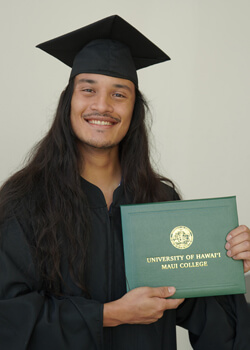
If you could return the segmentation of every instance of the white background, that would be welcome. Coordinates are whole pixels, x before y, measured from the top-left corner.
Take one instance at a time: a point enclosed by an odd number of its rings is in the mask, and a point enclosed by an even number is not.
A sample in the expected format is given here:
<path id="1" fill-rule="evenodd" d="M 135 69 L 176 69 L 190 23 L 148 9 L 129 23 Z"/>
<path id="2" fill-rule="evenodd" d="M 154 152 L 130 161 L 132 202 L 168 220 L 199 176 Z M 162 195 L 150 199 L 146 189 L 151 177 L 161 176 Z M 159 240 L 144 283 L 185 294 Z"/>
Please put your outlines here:
<path id="1" fill-rule="evenodd" d="M 118 14 L 140 30 L 169 55 L 173 60 L 139 71 L 140 88 L 145 94 L 150 104 L 153 118 L 152 135 L 152 153 L 160 171 L 175 181 L 180 189 L 184 199 L 202 198 L 237 195 L 239 222 L 250 225 L 250 188 L 249 184 L 250 166 L 250 100 L 249 95 L 250 89 L 250 0 L 160 0 L 150 1 L 98 0 L 94 1 L 64 0 L 0 0 L 0 41 L 1 45 L 0 66 L 1 71 L 0 158 L 0 183 L 20 167 L 28 151 L 44 134 L 48 128 L 53 117 L 60 93 L 67 84 L 70 69 L 55 59 L 35 48 L 37 44 L 68 32 L 110 15 Z M 188 350 L 185 337 L 181 332 L 178 338 L 178 350 L 183 349 Z"/>

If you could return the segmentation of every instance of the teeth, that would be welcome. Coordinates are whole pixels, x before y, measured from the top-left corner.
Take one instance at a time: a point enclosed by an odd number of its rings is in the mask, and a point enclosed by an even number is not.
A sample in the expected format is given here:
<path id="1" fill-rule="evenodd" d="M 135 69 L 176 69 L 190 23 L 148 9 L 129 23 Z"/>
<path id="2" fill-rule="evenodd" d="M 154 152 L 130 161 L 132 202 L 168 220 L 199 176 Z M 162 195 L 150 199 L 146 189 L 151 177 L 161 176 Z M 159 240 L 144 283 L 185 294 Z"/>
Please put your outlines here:
<path id="1" fill-rule="evenodd" d="M 90 124 L 101 125 L 112 125 L 112 123 L 110 122 L 98 120 L 90 120 L 88 121 Z"/>

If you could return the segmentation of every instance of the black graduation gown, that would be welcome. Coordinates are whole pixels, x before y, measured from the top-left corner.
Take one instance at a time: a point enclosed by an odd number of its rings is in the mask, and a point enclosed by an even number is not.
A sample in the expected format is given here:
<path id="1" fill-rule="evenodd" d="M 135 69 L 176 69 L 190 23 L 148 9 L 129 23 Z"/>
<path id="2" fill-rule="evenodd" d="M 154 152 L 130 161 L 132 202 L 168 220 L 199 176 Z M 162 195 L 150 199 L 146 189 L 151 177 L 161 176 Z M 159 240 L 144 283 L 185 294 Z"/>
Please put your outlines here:
<path id="1" fill-rule="evenodd" d="M 72 281 L 69 276 L 67 265 L 63 265 L 62 274 L 71 291 L 62 297 L 56 297 L 43 291 L 41 277 L 37 275 L 28 242 L 32 234 L 31 226 L 23 221 L 21 213 L 15 213 L 3 226 L 1 230 L 0 259 L 0 350 L 22 350 L 26 349 L 35 350 L 78 350 L 82 349 L 95 350 L 176 350 L 176 340 L 175 329 L 176 323 L 188 329 L 193 347 L 197 350 L 215 349 L 224 350 L 232 349 L 237 350 L 250 349 L 250 318 L 247 312 L 247 305 L 243 296 L 231 296 L 215 298 L 206 298 L 188 299 L 176 310 L 167 310 L 159 321 L 150 325 L 123 325 L 111 328 L 103 328 L 102 324 L 103 312 L 103 303 L 120 298 L 125 292 L 125 280 L 120 213 L 120 204 L 124 204 L 125 200 L 122 185 L 114 193 L 113 203 L 109 212 L 102 193 L 98 188 L 82 179 L 82 185 L 87 195 L 92 217 L 92 232 L 90 246 L 90 254 L 91 258 L 87 275 L 87 282 L 91 299 L 85 298 L 81 291 Z M 172 189 L 165 186 L 164 190 L 170 191 L 173 200 L 178 198 Z"/>

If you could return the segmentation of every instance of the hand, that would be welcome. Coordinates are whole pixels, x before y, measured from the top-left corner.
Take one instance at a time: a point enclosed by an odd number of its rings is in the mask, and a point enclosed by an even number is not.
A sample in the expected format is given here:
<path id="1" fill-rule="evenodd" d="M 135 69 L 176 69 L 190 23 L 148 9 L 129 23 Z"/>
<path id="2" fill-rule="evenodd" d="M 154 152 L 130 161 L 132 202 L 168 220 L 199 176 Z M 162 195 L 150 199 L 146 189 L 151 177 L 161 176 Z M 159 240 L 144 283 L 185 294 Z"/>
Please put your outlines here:
<path id="1" fill-rule="evenodd" d="M 247 226 L 243 225 L 241 225 L 229 233 L 226 239 L 227 241 L 225 248 L 228 250 L 227 253 L 228 256 L 234 258 L 232 259 L 238 260 L 242 259 L 243 261 L 244 267 L 244 271 L 245 273 L 249 271 L 250 269 L 250 230 Z"/>
<path id="2" fill-rule="evenodd" d="M 104 304 L 103 326 L 116 326 L 120 324 L 149 324 L 155 322 L 162 317 L 165 310 L 177 308 L 185 299 L 166 299 L 175 293 L 175 287 L 161 287 L 155 288 L 145 287 L 141 287 L 132 290 L 123 296 L 122 298 L 110 303 Z"/>

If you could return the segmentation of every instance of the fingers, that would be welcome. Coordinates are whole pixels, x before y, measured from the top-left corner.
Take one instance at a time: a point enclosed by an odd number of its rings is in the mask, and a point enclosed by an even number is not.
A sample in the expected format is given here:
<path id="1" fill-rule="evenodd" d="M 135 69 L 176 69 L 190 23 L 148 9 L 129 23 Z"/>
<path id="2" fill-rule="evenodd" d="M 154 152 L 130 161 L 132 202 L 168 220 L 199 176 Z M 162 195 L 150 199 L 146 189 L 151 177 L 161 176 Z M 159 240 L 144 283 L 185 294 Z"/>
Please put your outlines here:
<path id="1" fill-rule="evenodd" d="M 236 260 L 243 260 L 244 262 L 244 271 L 246 272 L 250 270 L 250 231 L 248 227 L 244 225 L 241 225 L 235 229 L 230 232 L 227 237 L 227 242 L 225 246 L 227 250 L 227 255 L 232 258 Z"/>
<path id="2" fill-rule="evenodd" d="M 164 311 L 170 309 L 174 309 L 178 308 L 179 305 L 183 303 L 185 299 L 165 299 L 164 302 Z"/>
<path id="3" fill-rule="evenodd" d="M 250 259 L 250 241 L 243 241 L 240 243 L 235 243 L 234 245 L 229 243 L 226 244 L 226 249 L 228 249 L 227 254 L 230 258 L 231 257 L 239 259 Z"/>
<path id="4" fill-rule="evenodd" d="M 184 300 L 185 299 L 167 299 L 172 296 L 173 296 L 176 290 L 175 287 L 159 287 L 155 288 L 150 288 L 151 292 L 151 297 L 157 298 L 161 298 L 162 300 L 161 306 L 163 310 L 164 311 L 168 309 L 174 309 L 178 307 Z"/>
<path id="5" fill-rule="evenodd" d="M 158 287 L 154 288 L 148 288 L 149 296 L 153 297 L 166 298 L 170 297 L 171 296 L 175 293 L 176 290 L 175 287 Z"/>
<path id="6" fill-rule="evenodd" d="M 142 287 L 137 289 L 138 291 L 140 290 L 144 290 L 145 294 L 148 298 L 153 298 L 162 299 L 162 303 L 164 310 L 169 308 L 174 309 L 172 308 L 176 308 L 185 300 L 183 299 L 167 299 L 172 296 L 173 296 L 176 291 L 175 287 Z"/>
<path id="7" fill-rule="evenodd" d="M 145 317 L 141 318 L 139 323 L 148 324 L 153 323 L 159 320 L 163 315 L 166 310 L 176 309 L 180 304 L 184 302 L 184 299 L 174 299 L 156 298 L 152 298 L 157 300 L 154 305 L 154 309 L 153 309 L 146 318 L 144 314 L 144 316 Z"/>
<path id="8" fill-rule="evenodd" d="M 118 303 L 120 310 L 121 310 L 120 315 L 122 315 L 122 323 L 129 323 L 148 324 L 156 321 L 161 318 L 165 310 L 170 309 L 176 309 L 185 299 L 169 299 L 169 297 L 174 295 L 175 291 L 175 287 L 159 287 L 155 288 L 147 287 L 140 287 L 130 291 L 121 298 Z"/>
<path id="9" fill-rule="evenodd" d="M 156 288 L 148 288 L 150 297 L 155 299 L 157 304 L 157 309 L 158 313 L 157 318 L 158 319 L 162 316 L 164 311 L 170 309 L 176 309 L 182 302 L 183 304 L 184 299 L 169 299 L 169 297 L 173 296 L 176 290 L 175 287 L 158 287 Z"/>
<path id="10" fill-rule="evenodd" d="M 226 249 L 228 250 L 227 255 L 233 257 L 234 257 L 239 254 L 241 254 L 240 260 L 242 257 L 242 253 L 247 253 L 247 257 L 250 258 L 249 254 L 250 252 L 250 231 L 247 226 L 242 225 L 233 230 L 228 234 L 227 238 L 227 242 L 225 246 Z"/>
<path id="11" fill-rule="evenodd" d="M 248 227 L 244 225 L 241 225 L 239 226 L 233 230 L 228 234 L 226 239 L 228 242 L 237 238 L 237 236 L 239 236 L 245 233 L 247 235 L 249 235 L 250 231 Z"/>

